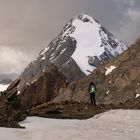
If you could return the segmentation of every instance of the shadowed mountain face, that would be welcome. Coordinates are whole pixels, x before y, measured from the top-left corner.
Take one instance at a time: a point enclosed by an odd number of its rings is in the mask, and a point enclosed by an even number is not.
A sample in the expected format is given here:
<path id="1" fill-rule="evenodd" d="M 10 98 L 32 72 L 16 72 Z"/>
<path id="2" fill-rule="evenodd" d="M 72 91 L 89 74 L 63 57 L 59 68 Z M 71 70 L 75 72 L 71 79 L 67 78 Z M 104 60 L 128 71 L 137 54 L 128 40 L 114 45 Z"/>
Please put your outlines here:
<path id="1" fill-rule="evenodd" d="M 21 105 L 25 107 L 26 108 L 32 108 L 34 106 L 44 103 L 52 101 L 59 93 L 59 91 L 60 87 L 62 92 L 63 92 L 67 85 L 64 75 L 58 71 L 57 67 L 54 65 L 49 65 L 46 71 L 35 81 L 29 85 L 26 85 L 24 89 L 25 90 L 22 90 L 18 97 L 20 99 Z"/>
<path id="2" fill-rule="evenodd" d="M 127 49 L 127 46 L 122 42 L 118 39 L 116 38 L 110 33 L 95 19 L 89 16 L 84 14 L 79 14 L 81 15 L 77 16 L 70 20 L 70 22 L 63 28 L 61 33 L 43 50 L 39 53 L 38 57 L 27 66 L 24 71 L 20 76 L 21 82 L 20 82 L 18 90 L 21 91 L 21 89 L 35 80 L 46 70 L 48 65 L 52 64 L 56 65 L 59 71 L 61 71 L 68 81 L 71 81 L 80 79 L 84 77 L 89 74 L 97 67 L 105 61 L 112 58 L 117 56 L 122 53 Z"/>

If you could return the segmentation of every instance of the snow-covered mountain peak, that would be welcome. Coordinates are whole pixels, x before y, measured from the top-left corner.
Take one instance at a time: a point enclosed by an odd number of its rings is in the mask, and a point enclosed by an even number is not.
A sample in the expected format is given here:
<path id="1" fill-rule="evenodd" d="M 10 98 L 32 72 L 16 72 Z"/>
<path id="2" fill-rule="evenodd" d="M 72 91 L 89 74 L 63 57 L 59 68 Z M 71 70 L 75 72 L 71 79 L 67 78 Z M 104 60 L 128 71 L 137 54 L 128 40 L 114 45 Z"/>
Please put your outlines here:
<path id="1" fill-rule="evenodd" d="M 98 20 L 94 17 L 93 19 L 93 17 L 88 15 L 84 13 L 82 13 L 78 15 L 73 18 L 73 20 L 77 20 L 75 19 L 80 20 L 84 23 L 90 23 L 97 22 L 95 23 L 100 24 Z"/>
<path id="2" fill-rule="evenodd" d="M 62 34 L 63 37 L 65 37 L 61 40 L 66 41 L 67 37 L 70 37 L 76 41 L 76 48 L 74 52 L 71 57 L 74 59 L 80 68 L 85 74 L 89 74 L 90 71 L 93 71 L 93 69 L 106 60 L 114 57 L 124 52 L 127 48 L 127 46 L 122 42 L 118 39 L 116 38 L 103 27 L 96 19 L 91 17 L 86 14 L 80 14 L 72 19 L 64 28 Z"/>
<path id="3" fill-rule="evenodd" d="M 89 16 L 84 14 L 80 14 L 78 17 L 73 20 L 72 25 L 75 29 L 73 33 L 70 36 L 75 39 L 77 43 L 76 47 L 76 51 L 73 53 L 72 57 L 80 67 L 82 71 L 86 74 L 89 74 L 89 72 L 87 71 L 91 71 L 95 68 L 93 66 L 89 65 L 89 63 L 88 61 L 90 56 L 92 57 L 97 55 L 101 55 L 104 51 L 104 48 L 102 47 L 100 47 L 102 42 L 101 39 L 101 37 L 99 33 L 100 31 L 101 25 L 95 21 L 92 17 Z"/>

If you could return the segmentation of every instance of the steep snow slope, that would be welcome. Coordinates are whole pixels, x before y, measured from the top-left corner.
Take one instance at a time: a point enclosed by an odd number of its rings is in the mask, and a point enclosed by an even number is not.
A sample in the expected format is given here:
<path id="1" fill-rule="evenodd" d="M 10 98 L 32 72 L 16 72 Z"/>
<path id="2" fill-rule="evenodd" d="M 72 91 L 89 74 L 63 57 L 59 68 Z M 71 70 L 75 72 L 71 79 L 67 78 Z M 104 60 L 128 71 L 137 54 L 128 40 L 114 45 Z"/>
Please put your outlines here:
<path id="1" fill-rule="evenodd" d="M 140 137 L 140 111 L 136 110 L 113 110 L 102 114 L 100 114 L 90 119 L 86 120 L 61 120 L 42 118 L 34 117 L 30 117 L 25 120 L 21 124 L 27 128 L 22 130 L 14 129 L 0 128 L 0 140 L 45 140 L 43 139 L 52 140 L 59 140 L 57 139 L 66 140 L 88 140 L 92 139 L 101 140 L 138 140 Z"/>
<path id="2" fill-rule="evenodd" d="M 76 62 L 81 69 L 85 74 L 89 74 L 87 70 L 93 71 L 93 66 L 89 65 L 88 60 L 88 56 L 91 56 L 100 55 L 104 52 L 104 48 L 99 46 L 101 46 L 101 38 L 99 33 L 100 27 L 100 25 L 94 21 L 91 17 L 89 17 L 86 15 L 84 15 L 83 19 L 86 18 L 90 19 L 92 21 L 85 23 L 81 20 L 77 19 L 74 20 L 72 24 L 75 28 L 75 30 L 70 36 L 76 39 L 77 45 L 76 44 L 76 49 L 72 56 L 72 57 Z"/>
<path id="3" fill-rule="evenodd" d="M 116 38 L 110 33 L 95 19 L 85 14 L 81 14 L 71 19 L 68 23 L 63 29 L 61 33 L 48 45 L 40 52 L 38 57 L 27 66 L 24 71 L 21 75 L 21 80 L 19 88 L 23 88 L 26 84 L 31 82 L 35 80 L 47 67 L 51 62 L 52 65 L 52 63 L 56 65 L 60 71 L 64 74 L 66 78 L 70 81 L 79 79 L 87 75 L 92 71 L 99 65 L 105 61 L 114 57 L 122 53 L 128 48 L 123 42 Z"/>

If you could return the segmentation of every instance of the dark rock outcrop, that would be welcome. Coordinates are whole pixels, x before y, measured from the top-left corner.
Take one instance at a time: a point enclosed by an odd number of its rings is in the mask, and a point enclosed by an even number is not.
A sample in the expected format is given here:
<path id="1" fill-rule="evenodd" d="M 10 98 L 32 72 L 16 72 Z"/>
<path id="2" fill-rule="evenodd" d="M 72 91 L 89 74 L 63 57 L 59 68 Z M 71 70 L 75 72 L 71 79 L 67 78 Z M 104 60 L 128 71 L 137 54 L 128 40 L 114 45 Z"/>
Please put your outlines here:
<path id="1" fill-rule="evenodd" d="M 15 80 L 11 82 L 11 83 L 7 89 L 7 93 L 8 92 L 17 87 L 20 81 L 19 77 L 18 79 Z"/>
<path id="2" fill-rule="evenodd" d="M 0 127 L 7 127 L 20 128 L 24 128 L 22 127 L 18 124 L 19 121 L 23 121 L 26 117 L 25 111 L 22 111 L 21 107 L 20 109 L 20 102 L 17 96 L 17 86 L 20 81 L 18 78 L 17 80 L 13 81 L 9 87 L 8 87 L 6 91 L 0 93 Z"/>
<path id="3" fill-rule="evenodd" d="M 17 120 L 19 120 L 19 118 L 23 115 L 19 113 L 21 112 L 16 111 L 12 106 L 8 100 L 5 95 L 5 93 L 1 93 L 0 100 L 0 127 L 7 127 L 20 128 L 24 128 L 22 127 L 18 124 Z"/>
<path id="4" fill-rule="evenodd" d="M 64 92 L 64 88 L 65 89 L 67 84 L 66 83 L 65 77 L 60 73 L 55 65 L 49 65 L 46 71 L 37 79 L 34 82 L 29 85 L 27 85 L 19 95 L 18 98 L 20 101 L 21 106 L 25 107 L 26 109 L 29 108 L 36 106 L 40 104 L 49 102 L 53 100 L 58 94 L 60 91 L 60 86 L 61 88 L 61 92 Z"/>

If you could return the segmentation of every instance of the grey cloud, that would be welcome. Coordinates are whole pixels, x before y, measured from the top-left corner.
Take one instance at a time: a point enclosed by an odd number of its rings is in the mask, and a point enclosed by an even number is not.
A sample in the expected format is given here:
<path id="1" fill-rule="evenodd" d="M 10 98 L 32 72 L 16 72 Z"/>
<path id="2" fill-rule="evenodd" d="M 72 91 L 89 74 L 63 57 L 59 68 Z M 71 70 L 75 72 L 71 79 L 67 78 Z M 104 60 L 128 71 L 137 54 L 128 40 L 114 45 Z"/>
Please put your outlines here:
<path id="1" fill-rule="evenodd" d="M 14 48 L 2 46 L 0 48 L 0 63 L 1 67 L 0 68 L 0 72 L 1 74 L 5 74 L 10 75 L 12 73 L 20 73 L 21 71 L 25 66 L 25 64 L 27 64 L 29 59 L 30 59 L 29 55 L 25 54 L 21 51 Z"/>

